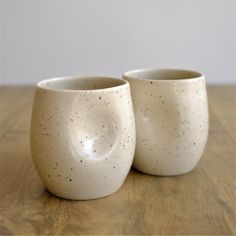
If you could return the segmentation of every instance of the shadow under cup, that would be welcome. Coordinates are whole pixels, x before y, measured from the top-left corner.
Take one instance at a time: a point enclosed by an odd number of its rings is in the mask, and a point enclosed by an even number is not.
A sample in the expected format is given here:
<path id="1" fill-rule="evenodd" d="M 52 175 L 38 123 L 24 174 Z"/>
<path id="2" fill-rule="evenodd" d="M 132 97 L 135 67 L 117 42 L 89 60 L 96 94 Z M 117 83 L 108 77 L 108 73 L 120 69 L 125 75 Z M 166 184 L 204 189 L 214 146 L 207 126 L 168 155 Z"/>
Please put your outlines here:
<path id="1" fill-rule="evenodd" d="M 36 89 L 31 122 L 31 149 L 32 157 L 38 173 L 45 186 L 49 191 L 57 196 L 69 199 L 82 200 L 99 198 L 109 195 L 118 190 L 124 181 L 132 164 L 135 146 L 135 126 L 134 117 L 129 85 L 127 81 L 120 79 L 104 77 L 85 76 L 81 77 L 68 77 L 45 80 L 38 83 Z"/>
<path id="2" fill-rule="evenodd" d="M 136 123 L 137 141 L 134 162 L 134 167 L 143 172 L 148 174 L 168 176 L 183 174 L 192 170 L 198 163 L 203 153 L 207 139 L 208 133 L 208 109 L 206 89 L 204 76 L 197 72 L 185 70 L 167 69 L 150 69 L 145 70 L 136 70 L 127 72 L 122 76 L 130 83 Z"/>

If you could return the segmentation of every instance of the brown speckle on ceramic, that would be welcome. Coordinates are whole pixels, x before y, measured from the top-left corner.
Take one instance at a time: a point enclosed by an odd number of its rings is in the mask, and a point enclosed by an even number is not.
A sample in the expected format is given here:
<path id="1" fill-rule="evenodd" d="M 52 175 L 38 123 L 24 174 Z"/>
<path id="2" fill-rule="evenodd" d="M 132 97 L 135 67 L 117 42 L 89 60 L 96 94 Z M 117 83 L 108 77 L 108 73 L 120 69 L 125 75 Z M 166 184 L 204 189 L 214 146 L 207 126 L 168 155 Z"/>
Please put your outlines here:
<path id="1" fill-rule="evenodd" d="M 110 194 L 118 190 L 125 179 L 132 164 L 135 146 L 135 126 L 132 102 L 130 94 L 129 85 L 126 81 L 119 79 L 96 77 L 86 78 L 82 77 L 78 78 L 56 79 L 45 85 L 44 81 L 40 82 L 36 90 L 35 98 L 32 116 L 31 133 L 31 149 L 34 162 L 37 166 L 38 172 L 48 190 L 58 196 L 71 199 L 90 199 L 102 197 Z M 93 89 L 95 81 L 97 89 Z M 103 177 L 106 172 L 106 178 Z"/>

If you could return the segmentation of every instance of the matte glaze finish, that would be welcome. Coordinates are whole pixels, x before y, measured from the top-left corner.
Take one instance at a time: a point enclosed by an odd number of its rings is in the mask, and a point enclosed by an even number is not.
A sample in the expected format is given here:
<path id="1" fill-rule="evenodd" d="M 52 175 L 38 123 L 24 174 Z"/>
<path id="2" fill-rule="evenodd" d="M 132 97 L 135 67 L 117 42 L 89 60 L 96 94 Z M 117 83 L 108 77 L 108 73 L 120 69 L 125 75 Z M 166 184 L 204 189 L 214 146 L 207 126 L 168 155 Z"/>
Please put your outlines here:
<path id="1" fill-rule="evenodd" d="M 39 82 L 36 89 L 35 98 L 32 115 L 31 132 L 31 148 L 32 156 L 37 170 L 43 182 L 48 190 L 52 193 L 60 197 L 71 199 L 93 199 L 109 195 L 118 190 L 125 179 L 132 164 L 135 146 L 135 127 L 133 111 L 129 85 L 127 81 L 119 79 L 99 77 L 70 77 L 47 80 Z"/>
<path id="2" fill-rule="evenodd" d="M 208 113 L 207 96 L 205 86 L 205 80 L 204 76 L 196 72 L 177 70 L 165 70 L 140 70 L 128 72 L 122 77 L 130 82 L 132 98 L 134 106 L 137 136 L 137 140 L 135 156 L 133 166 L 139 170 L 145 173 L 156 175 L 177 175 L 186 173 L 192 170 L 198 163 L 202 155 L 206 142 L 208 134 Z"/>

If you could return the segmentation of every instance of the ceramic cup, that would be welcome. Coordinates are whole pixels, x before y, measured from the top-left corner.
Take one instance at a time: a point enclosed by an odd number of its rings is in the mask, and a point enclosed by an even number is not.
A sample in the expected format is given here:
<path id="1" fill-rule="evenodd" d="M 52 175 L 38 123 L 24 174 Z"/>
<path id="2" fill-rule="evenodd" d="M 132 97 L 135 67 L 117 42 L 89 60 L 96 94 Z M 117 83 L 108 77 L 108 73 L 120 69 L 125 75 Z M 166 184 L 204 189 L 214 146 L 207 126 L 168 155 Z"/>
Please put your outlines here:
<path id="1" fill-rule="evenodd" d="M 69 199 L 94 199 L 106 196 L 111 194 L 118 190 L 124 181 L 132 164 L 135 146 L 135 124 L 129 84 L 126 80 L 104 77 L 65 77 L 41 81 L 37 85 L 33 107 L 31 127 L 31 147 L 32 157 L 38 173 L 47 189 L 56 196 Z"/>
<path id="2" fill-rule="evenodd" d="M 134 162 L 134 167 L 143 172 L 148 174 L 165 176 L 178 175 L 186 173 L 192 170 L 198 163 L 203 153 L 208 134 L 208 112 L 207 97 L 205 83 L 205 77 L 198 72 L 182 70 L 168 69 L 148 69 L 146 70 L 137 70 L 126 72 L 122 77 L 130 82 L 132 99 L 133 100 L 136 123 L 137 141 Z"/>

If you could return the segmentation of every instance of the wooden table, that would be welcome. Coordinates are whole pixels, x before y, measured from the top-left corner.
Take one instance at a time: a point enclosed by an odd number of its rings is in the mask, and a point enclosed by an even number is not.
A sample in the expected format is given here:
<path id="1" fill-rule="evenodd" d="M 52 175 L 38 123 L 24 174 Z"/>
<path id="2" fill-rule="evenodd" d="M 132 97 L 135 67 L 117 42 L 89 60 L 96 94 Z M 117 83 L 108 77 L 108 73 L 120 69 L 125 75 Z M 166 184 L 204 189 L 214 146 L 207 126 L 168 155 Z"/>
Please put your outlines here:
<path id="1" fill-rule="evenodd" d="M 116 193 L 103 199 L 88 201 L 72 201 L 56 198 L 46 191 L 35 170 L 31 160 L 29 144 L 29 128 L 33 95 L 33 87 L 2 87 L 0 91 L 1 111 L 0 116 L 1 120 L 0 127 L 0 235 L 46 235 L 105 234 L 109 235 L 118 234 L 150 234 L 181 235 L 185 234 L 204 235 L 229 235 L 236 234 L 236 91 L 236 87 L 216 87 L 208 87 L 210 118 L 210 129 L 208 143 L 204 155 L 196 169 L 188 174 L 176 177 L 157 177 L 142 174 L 134 170 L 130 172 L 126 181 L 120 190 Z"/>

